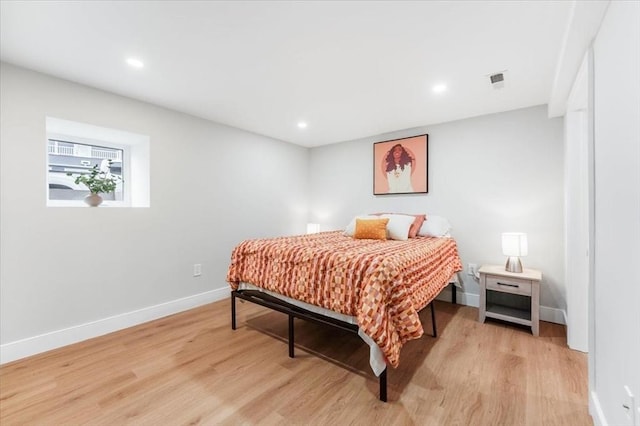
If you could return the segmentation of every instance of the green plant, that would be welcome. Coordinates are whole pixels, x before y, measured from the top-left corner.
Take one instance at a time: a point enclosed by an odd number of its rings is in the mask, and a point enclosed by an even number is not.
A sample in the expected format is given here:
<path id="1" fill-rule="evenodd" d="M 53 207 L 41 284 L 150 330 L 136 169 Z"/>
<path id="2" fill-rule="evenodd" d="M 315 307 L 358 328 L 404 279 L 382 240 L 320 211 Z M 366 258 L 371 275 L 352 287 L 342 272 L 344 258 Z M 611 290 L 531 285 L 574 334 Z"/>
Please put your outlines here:
<path id="1" fill-rule="evenodd" d="M 109 172 L 109 169 L 111 165 L 111 159 L 108 163 L 108 168 L 94 165 L 89 172 L 85 174 L 81 174 L 75 178 L 75 184 L 84 184 L 92 194 L 96 194 L 103 193 L 107 194 L 115 191 L 118 182 L 123 180 L 119 175 L 114 175 Z M 67 173 L 67 175 L 72 176 L 72 173 Z"/>

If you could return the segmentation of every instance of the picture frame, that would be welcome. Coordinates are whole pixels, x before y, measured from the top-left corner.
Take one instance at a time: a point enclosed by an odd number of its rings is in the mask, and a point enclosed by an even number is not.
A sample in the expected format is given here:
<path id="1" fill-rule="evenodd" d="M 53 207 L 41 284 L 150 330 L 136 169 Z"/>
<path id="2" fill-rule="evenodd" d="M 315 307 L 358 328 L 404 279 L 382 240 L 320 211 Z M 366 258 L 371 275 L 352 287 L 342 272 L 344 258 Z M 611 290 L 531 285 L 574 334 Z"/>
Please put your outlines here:
<path id="1" fill-rule="evenodd" d="M 407 194 L 428 193 L 428 134 L 408 137 L 373 143 L 373 195 Z"/>

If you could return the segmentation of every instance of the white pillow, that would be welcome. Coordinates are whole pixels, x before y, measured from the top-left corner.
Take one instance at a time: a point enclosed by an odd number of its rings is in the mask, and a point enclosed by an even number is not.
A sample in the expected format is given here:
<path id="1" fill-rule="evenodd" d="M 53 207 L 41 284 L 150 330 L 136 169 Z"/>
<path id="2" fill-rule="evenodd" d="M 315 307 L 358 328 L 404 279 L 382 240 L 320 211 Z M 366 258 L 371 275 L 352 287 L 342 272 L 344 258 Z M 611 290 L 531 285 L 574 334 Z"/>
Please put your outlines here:
<path id="1" fill-rule="evenodd" d="M 417 234 L 421 236 L 434 237 L 440 237 L 448 235 L 451 228 L 450 224 L 446 218 L 440 216 L 432 215 L 427 214 L 426 219 Z"/>
<path id="2" fill-rule="evenodd" d="M 368 215 L 358 215 L 353 218 L 350 222 L 345 229 L 344 234 L 346 236 L 348 236 L 353 237 L 355 233 L 356 219 L 380 219 L 380 216 Z"/>
<path id="3" fill-rule="evenodd" d="M 389 218 L 389 222 L 387 224 L 387 238 L 390 239 L 404 241 L 408 239 L 409 230 L 415 219 L 414 216 L 391 214 L 384 214 L 380 216 L 384 218 Z"/>

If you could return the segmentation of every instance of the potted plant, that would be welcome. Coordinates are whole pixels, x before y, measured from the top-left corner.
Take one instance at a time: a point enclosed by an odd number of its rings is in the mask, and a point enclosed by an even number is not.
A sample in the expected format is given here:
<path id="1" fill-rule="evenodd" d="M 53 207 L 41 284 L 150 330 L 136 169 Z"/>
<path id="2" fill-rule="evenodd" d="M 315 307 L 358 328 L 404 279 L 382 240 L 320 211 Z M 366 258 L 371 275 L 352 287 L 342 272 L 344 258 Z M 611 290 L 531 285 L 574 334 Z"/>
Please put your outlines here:
<path id="1" fill-rule="evenodd" d="M 91 207 L 96 207 L 102 203 L 103 199 L 99 194 L 107 194 L 115 191 L 118 182 L 122 180 L 121 176 L 112 174 L 110 172 L 111 160 L 103 160 L 100 166 L 96 164 L 90 169 L 89 173 L 81 174 L 75 178 L 75 184 L 83 184 L 89 189 L 90 194 L 85 197 L 84 201 Z M 67 175 L 72 176 L 72 173 L 67 173 Z"/>

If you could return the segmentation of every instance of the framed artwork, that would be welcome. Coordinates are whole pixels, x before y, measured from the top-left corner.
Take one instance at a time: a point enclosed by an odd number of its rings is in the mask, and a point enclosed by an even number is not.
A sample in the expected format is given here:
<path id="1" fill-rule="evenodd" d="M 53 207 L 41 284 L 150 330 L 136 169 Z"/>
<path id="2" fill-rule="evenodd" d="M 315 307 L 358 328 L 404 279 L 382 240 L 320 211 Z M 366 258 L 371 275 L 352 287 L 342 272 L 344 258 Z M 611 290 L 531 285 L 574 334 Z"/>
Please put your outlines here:
<path id="1" fill-rule="evenodd" d="M 373 178 L 373 191 L 374 195 L 428 193 L 428 134 L 374 143 Z"/>

